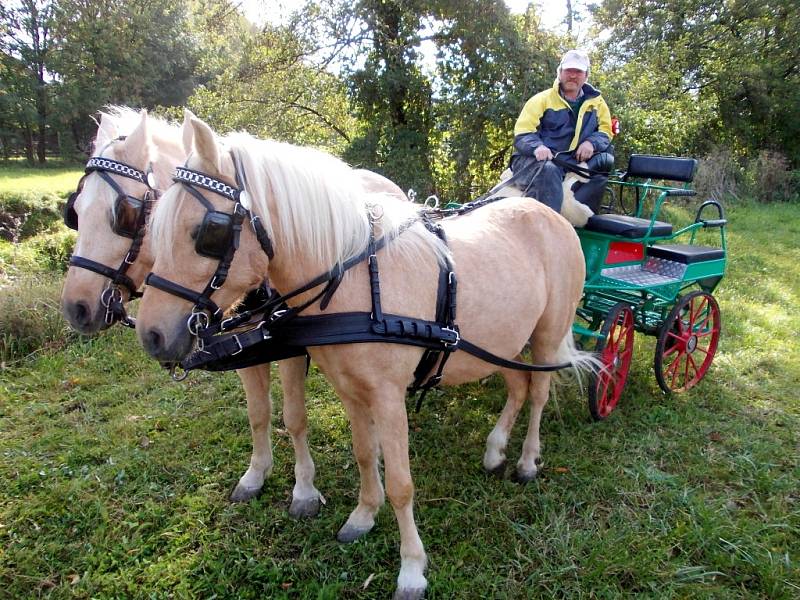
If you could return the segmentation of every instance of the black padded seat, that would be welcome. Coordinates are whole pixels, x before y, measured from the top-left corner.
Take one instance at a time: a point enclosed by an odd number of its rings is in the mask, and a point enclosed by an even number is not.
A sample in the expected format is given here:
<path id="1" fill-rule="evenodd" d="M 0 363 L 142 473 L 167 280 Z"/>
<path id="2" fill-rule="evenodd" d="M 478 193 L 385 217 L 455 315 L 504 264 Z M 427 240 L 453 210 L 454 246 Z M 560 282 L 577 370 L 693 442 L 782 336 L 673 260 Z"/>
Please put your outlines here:
<path id="1" fill-rule="evenodd" d="M 692 182 L 697 169 L 698 163 L 697 159 L 669 156 L 634 154 L 629 157 L 628 168 L 624 176 L 626 180 L 632 177 L 667 180 L 682 182 Z"/>
<path id="2" fill-rule="evenodd" d="M 645 237 L 651 222 L 649 219 L 644 219 L 625 215 L 607 214 L 591 216 L 584 229 L 588 231 L 616 235 L 631 239 Z M 665 237 L 671 235 L 673 230 L 671 224 L 663 222 L 655 221 L 650 237 Z"/>
<path id="3" fill-rule="evenodd" d="M 725 252 L 720 248 L 680 244 L 673 245 L 655 245 L 648 248 L 647 253 L 649 257 L 659 258 L 685 264 L 689 264 L 713 260 L 721 259 L 725 257 Z"/>

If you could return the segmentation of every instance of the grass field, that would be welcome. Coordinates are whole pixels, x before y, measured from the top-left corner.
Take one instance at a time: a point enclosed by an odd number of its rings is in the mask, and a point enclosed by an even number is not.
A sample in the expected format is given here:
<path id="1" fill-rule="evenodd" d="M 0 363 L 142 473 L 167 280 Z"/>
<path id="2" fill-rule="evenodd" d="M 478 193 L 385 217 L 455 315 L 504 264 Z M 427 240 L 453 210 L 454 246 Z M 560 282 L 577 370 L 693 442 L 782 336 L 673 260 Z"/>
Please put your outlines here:
<path id="1" fill-rule="evenodd" d="M 504 393 L 499 378 L 431 394 L 419 415 L 409 403 L 411 466 L 417 487 L 414 512 L 429 558 L 429 598 L 613 598 L 628 595 L 656 598 L 800 598 L 800 312 L 800 224 L 796 205 L 742 205 L 730 209 L 730 269 L 718 291 L 724 330 L 717 358 L 707 379 L 688 394 L 668 397 L 659 391 L 652 372 L 653 339 L 640 336 L 629 383 L 618 410 L 604 423 L 590 423 L 584 394 L 569 386 L 546 408 L 542 429 L 544 468 L 539 480 L 525 486 L 484 474 L 480 465 L 484 441 L 503 405 Z M 248 464 L 250 445 L 244 401 L 236 375 L 195 373 L 178 385 L 139 349 L 132 332 L 118 328 L 96 338 L 55 345 L 0 372 L 0 598 L 386 598 L 392 593 L 399 564 L 399 536 L 391 508 L 383 507 L 375 530 L 352 545 L 339 545 L 333 537 L 355 504 L 358 481 L 346 419 L 332 391 L 313 367 L 307 385 L 311 448 L 318 468 L 317 486 L 328 500 L 317 519 L 295 521 L 287 513 L 294 478 L 291 443 L 277 416 L 274 438 L 276 466 L 261 496 L 247 504 L 230 504 L 226 497 Z M 524 414 L 511 442 L 509 460 L 516 460 L 524 434 Z M 281 390 L 274 382 L 275 415 L 280 415 Z"/>
<path id="2" fill-rule="evenodd" d="M 33 192 L 38 193 L 49 192 L 59 195 L 63 195 L 75 189 L 77 182 L 83 171 L 82 165 L 62 162 L 57 160 L 51 160 L 51 164 L 44 168 L 32 168 L 19 161 L 4 162 L 0 164 L 0 192 L 14 193 L 23 192 Z"/>

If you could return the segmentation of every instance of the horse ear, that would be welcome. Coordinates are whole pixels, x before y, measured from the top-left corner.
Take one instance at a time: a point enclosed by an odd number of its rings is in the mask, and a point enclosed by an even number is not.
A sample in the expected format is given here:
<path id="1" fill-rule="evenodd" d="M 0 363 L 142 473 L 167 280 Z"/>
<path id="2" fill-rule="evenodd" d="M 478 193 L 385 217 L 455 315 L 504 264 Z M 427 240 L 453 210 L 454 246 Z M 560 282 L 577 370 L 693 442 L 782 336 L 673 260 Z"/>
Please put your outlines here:
<path id="1" fill-rule="evenodd" d="M 196 118 L 194 114 L 188 109 L 184 109 L 184 118 L 182 128 L 182 140 L 184 151 L 187 156 L 193 151 L 193 143 L 194 133 L 191 124 L 191 120 Z"/>
<path id="2" fill-rule="evenodd" d="M 207 124 L 194 116 L 190 121 L 192 127 L 194 138 L 194 144 L 198 157 L 208 164 L 205 166 L 212 167 L 213 172 L 219 173 L 221 169 L 220 156 L 215 134 Z"/>
<path id="3" fill-rule="evenodd" d="M 111 116 L 102 112 L 95 142 L 95 151 L 99 150 L 109 142 L 117 137 L 117 127 Z"/>
<path id="4" fill-rule="evenodd" d="M 137 165 L 141 165 L 147 162 L 151 149 L 150 147 L 151 143 L 148 121 L 148 115 L 146 109 L 142 109 L 140 113 L 140 122 L 125 140 L 123 147 L 126 159 L 132 164 Z"/>

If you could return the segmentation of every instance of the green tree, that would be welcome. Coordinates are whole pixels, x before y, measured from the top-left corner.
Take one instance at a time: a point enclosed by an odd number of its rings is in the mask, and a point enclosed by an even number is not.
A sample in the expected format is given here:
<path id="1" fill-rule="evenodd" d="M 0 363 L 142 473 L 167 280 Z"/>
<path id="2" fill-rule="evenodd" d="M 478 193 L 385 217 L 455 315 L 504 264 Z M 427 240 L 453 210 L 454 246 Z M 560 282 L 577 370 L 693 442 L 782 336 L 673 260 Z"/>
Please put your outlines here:
<path id="1" fill-rule="evenodd" d="M 4 80 L 3 91 L 4 100 L 2 110 L 9 123 L 16 122 L 24 131 L 27 149 L 31 146 L 32 132 L 36 131 L 36 157 L 41 164 L 46 161 L 46 145 L 47 123 L 50 112 L 48 93 L 49 80 L 52 76 L 50 65 L 52 40 L 51 31 L 53 23 L 53 3 L 48 0 L 19 0 L 19 2 L 5 7 L 0 7 L 0 50 L 2 58 Z M 25 108 L 26 103 L 36 109 L 32 111 Z"/>
<path id="2" fill-rule="evenodd" d="M 71 130 L 76 148 L 84 149 L 94 129 L 88 116 L 107 104 L 126 104 L 146 107 L 183 105 L 193 88 L 197 58 L 188 25 L 186 3 L 169 0 L 59 0 L 55 10 L 56 46 L 52 63 L 58 75 L 57 90 L 57 126 Z"/>
<path id="3" fill-rule="evenodd" d="M 796 164 L 800 163 L 800 124 L 793 115 L 800 98 L 800 51 L 797 42 L 800 37 L 800 13 L 794 0 L 604 0 L 595 12 L 595 20 L 611 34 L 603 45 L 609 70 L 634 62 L 641 71 L 647 70 L 673 101 L 682 95 L 684 108 L 696 101 L 698 110 L 689 112 L 685 121 L 695 138 L 688 145 L 699 148 L 707 144 L 710 131 L 716 136 L 715 141 L 731 146 L 738 151 L 752 153 L 761 148 L 777 149 L 789 156 Z M 656 115 L 681 108 L 654 99 L 648 110 Z M 707 110 L 706 119 L 700 115 Z"/>
<path id="4" fill-rule="evenodd" d="M 213 75 L 196 89 L 189 101 L 191 108 L 204 117 L 219 131 L 246 130 L 254 135 L 325 148 L 340 154 L 353 135 L 354 127 L 343 83 L 321 65 L 315 65 L 311 58 L 319 48 L 310 41 L 304 22 L 308 13 L 296 14 L 288 24 L 280 27 L 266 25 L 260 30 L 250 24 L 233 10 L 216 20 L 215 25 L 206 29 L 196 28 L 202 52 L 201 62 L 205 71 Z M 219 44 L 226 48 L 225 60 L 219 60 Z M 202 22 L 204 16 L 195 12 L 195 22 Z M 220 7 L 227 3 L 217 2 Z"/>

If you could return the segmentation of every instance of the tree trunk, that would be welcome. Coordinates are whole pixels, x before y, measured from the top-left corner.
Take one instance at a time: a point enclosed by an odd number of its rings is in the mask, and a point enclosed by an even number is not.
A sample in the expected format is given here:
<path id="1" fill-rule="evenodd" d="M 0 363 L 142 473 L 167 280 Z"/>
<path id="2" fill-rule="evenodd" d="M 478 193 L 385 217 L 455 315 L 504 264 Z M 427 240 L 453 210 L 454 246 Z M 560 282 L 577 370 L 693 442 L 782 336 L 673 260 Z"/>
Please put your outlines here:
<path id="1" fill-rule="evenodd" d="M 34 163 L 33 133 L 29 123 L 25 124 L 24 132 L 25 152 L 26 158 L 29 163 Z"/>

